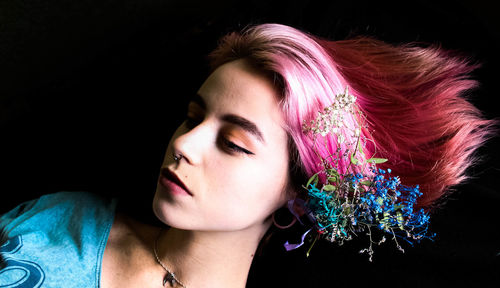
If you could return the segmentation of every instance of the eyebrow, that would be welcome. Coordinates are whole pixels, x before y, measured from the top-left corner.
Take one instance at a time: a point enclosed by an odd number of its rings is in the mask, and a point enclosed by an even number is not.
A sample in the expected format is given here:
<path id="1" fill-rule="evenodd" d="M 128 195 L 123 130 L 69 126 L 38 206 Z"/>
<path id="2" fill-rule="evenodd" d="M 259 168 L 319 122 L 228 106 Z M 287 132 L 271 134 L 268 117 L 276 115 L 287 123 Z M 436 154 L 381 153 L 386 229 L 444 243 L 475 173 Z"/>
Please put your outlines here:
<path id="1" fill-rule="evenodd" d="M 256 137 L 259 141 L 265 143 L 265 140 L 262 133 L 258 128 L 256 124 L 249 120 L 243 117 L 233 114 L 224 114 L 221 118 L 222 121 L 230 123 L 237 126 Z M 197 93 L 192 97 L 191 101 L 199 105 L 201 108 L 206 109 L 206 104 L 202 97 Z"/>
<path id="2" fill-rule="evenodd" d="M 249 133 L 253 135 L 261 142 L 265 143 L 265 141 L 261 132 L 258 128 L 257 125 L 250 121 L 240 116 L 232 114 L 226 114 L 221 117 L 221 120 L 232 124 L 238 126 Z"/>

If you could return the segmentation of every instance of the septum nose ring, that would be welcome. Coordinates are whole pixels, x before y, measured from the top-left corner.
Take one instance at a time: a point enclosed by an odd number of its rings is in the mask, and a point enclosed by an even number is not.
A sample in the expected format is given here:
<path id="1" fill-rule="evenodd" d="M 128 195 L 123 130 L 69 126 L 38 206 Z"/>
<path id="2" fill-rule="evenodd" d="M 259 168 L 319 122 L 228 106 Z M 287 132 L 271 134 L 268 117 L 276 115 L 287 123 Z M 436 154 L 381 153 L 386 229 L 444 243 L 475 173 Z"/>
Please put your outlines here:
<path id="1" fill-rule="evenodd" d="M 177 154 L 173 153 L 173 157 L 174 161 L 178 162 L 179 161 L 183 158 L 183 155 L 179 153 L 180 154 Z"/>

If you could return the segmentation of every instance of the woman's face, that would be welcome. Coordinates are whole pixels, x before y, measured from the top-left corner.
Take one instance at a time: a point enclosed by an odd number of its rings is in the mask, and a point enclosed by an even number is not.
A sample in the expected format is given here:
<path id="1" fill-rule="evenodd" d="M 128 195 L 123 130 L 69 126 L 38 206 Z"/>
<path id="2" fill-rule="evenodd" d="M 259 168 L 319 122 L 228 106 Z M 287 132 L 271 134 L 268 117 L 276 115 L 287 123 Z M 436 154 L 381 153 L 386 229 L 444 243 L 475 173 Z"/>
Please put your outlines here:
<path id="1" fill-rule="evenodd" d="M 287 135 L 284 129 L 284 123 L 278 105 L 276 92 L 271 81 L 255 70 L 243 60 L 237 60 L 221 66 L 210 75 L 188 106 L 187 119 L 176 131 L 169 144 L 162 167 L 153 205 L 154 210 L 159 219 L 168 225 L 182 229 L 209 231 L 233 231 L 251 228 L 268 223 L 269 216 L 286 202 L 286 189 L 288 181 L 288 162 Z M 174 161 L 174 154 L 183 156 L 178 161 Z M 176 183 L 175 177 L 181 180 L 183 184 Z"/>

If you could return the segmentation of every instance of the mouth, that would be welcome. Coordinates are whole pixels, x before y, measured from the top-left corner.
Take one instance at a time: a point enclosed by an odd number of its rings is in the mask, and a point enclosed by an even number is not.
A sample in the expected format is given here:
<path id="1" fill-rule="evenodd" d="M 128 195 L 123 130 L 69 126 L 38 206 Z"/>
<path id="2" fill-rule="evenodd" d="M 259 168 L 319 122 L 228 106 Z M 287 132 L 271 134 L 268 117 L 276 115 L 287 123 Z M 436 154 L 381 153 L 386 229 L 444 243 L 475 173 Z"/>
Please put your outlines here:
<path id="1" fill-rule="evenodd" d="M 164 186 L 168 186 L 172 183 L 180 188 L 190 195 L 193 196 L 193 195 L 186 186 L 180 179 L 176 174 L 167 168 L 162 168 L 161 171 L 161 176 L 160 183 Z"/>

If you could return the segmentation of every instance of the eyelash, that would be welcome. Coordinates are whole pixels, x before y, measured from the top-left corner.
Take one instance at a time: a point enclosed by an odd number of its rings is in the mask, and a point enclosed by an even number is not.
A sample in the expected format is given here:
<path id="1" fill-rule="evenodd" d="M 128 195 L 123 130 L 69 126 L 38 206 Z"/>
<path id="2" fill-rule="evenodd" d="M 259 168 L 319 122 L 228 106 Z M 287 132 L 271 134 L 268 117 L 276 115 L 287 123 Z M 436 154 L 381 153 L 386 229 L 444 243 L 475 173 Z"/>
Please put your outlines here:
<path id="1" fill-rule="evenodd" d="M 239 146 L 234 143 L 223 137 L 222 136 L 222 141 L 226 148 L 232 151 L 233 152 L 240 153 L 244 153 L 248 155 L 251 155 L 255 154 Z"/>
<path id="2" fill-rule="evenodd" d="M 221 140 L 222 144 L 226 147 L 223 147 L 229 151 L 227 152 L 234 153 L 243 153 L 249 155 L 253 155 L 255 154 L 237 145 L 233 142 L 221 136 Z M 198 120 L 192 117 L 186 116 L 186 125 L 188 128 L 190 130 L 197 126 L 201 121 Z"/>

